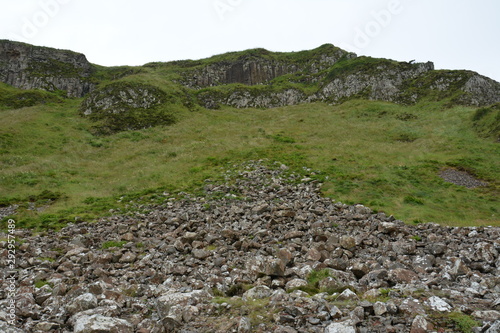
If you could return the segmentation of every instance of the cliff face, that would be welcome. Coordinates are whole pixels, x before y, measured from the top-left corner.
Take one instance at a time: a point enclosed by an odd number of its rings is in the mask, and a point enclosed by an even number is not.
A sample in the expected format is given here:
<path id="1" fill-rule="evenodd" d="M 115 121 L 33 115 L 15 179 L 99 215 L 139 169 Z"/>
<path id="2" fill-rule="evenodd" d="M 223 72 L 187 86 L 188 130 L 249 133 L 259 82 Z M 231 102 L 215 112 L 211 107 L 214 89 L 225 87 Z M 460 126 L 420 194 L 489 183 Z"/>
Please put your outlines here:
<path id="1" fill-rule="evenodd" d="M 165 90 L 184 91 L 187 99 L 204 107 L 212 109 L 225 105 L 241 108 L 255 107 L 260 108 L 270 108 L 318 101 L 337 104 L 353 98 L 387 101 L 402 104 L 413 104 L 423 99 L 438 101 L 446 99 L 452 104 L 476 106 L 485 106 L 500 102 L 500 83 L 470 71 L 451 71 L 435 70 L 432 63 L 410 63 L 359 56 L 328 44 L 313 50 L 287 53 L 278 53 L 260 49 L 229 53 L 197 61 L 184 61 L 169 63 L 153 63 L 133 70 L 129 68 L 107 68 L 94 75 L 96 66 L 91 65 L 83 54 L 8 41 L 0 41 L 0 81 L 22 89 L 43 89 L 49 91 L 64 90 L 69 97 L 82 97 L 94 89 L 99 82 L 118 81 L 124 76 L 142 73 L 158 79 L 157 82 L 166 82 Z"/>
<path id="2" fill-rule="evenodd" d="M 0 40 L 0 81 L 22 89 L 41 89 L 49 91 L 53 91 L 62 90 L 66 92 L 68 97 L 81 97 L 93 89 L 95 84 L 90 81 L 90 77 L 93 71 L 93 67 L 87 60 L 85 55 L 69 51 L 34 46 L 26 44 L 4 40 Z"/>
<path id="3" fill-rule="evenodd" d="M 182 82 L 185 86 L 192 88 L 201 88 L 226 84 L 239 83 L 247 85 L 254 85 L 266 83 L 278 77 L 289 74 L 294 74 L 300 72 L 307 72 L 310 74 L 316 74 L 325 69 L 330 67 L 342 59 L 351 59 L 357 56 L 330 45 L 324 45 L 316 50 L 305 58 L 301 58 L 300 53 L 295 59 L 284 57 L 275 57 L 276 54 L 263 49 L 251 50 L 239 56 L 233 60 L 222 60 L 193 71 L 189 71 L 185 73 Z"/>
<path id="4" fill-rule="evenodd" d="M 277 107 L 319 101 L 337 104 L 352 98 L 387 101 L 402 104 L 413 104 L 425 98 L 433 100 L 450 99 L 451 103 L 475 106 L 491 105 L 500 101 L 500 83 L 470 71 L 435 71 L 433 63 L 410 63 L 356 56 L 352 54 L 338 52 L 335 56 L 326 56 L 322 58 L 312 58 L 310 62 L 302 66 L 278 61 L 271 62 L 266 59 L 254 59 L 244 62 L 238 60 L 231 64 L 212 64 L 196 71 L 191 80 L 183 81 L 186 86 L 195 90 L 201 105 L 208 108 L 216 108 L 223 104 L 240 108 L 254 107 L 261 108 Z M 227 86 L 231 83 L 243 83 L 238 87 Z M 243 68 L 243 71 L 235 71 L 235 68 Z"/>

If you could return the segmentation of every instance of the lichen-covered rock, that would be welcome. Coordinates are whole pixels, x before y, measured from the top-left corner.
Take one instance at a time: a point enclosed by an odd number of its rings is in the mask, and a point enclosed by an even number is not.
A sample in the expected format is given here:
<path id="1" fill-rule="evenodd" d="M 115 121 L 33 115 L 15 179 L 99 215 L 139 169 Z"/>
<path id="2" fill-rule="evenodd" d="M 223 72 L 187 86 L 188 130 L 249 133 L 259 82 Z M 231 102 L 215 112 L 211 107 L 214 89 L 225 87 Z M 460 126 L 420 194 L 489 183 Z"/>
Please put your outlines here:
<path id="1" fill-rule="evenodd" d="M 106 317 L 98 314 L 94 315 L 80 317 L 76 322 L 74 329 L 74 333 L 134 333 L 133 325 L 125 320 L 117 318 Z"/>
<path id="2" fill-rule="evenodd" d="M 85 98 L 80 107 L 81 114 L 86 117 L 97 123 L 97 129 L 99 134 L 107 134 L 127 130 L 133 130 L 145 128 L 158 125 L 165 125 L 172 124 L 174 120 L 172 113 L 161 106 L 168 101 L 168 97 L 166 93 L 160 89 L 154 86 L 140 83 L 122 82 L 116 82 L 95 90 Z"/>
<path id="3" fill-rule="evenodd" d="M 0 81 L 22 89 L 41 89 L 50 91 L 63 90 L 70 97 L 82 97 L 93 89 L 95 85 L 90 78 L 95 69 L 92 66 L 87 60 L 85 55 L 75 52 L 44 47 L 39 47 L 23 43 L 5 40 L 0 40 Z"/>

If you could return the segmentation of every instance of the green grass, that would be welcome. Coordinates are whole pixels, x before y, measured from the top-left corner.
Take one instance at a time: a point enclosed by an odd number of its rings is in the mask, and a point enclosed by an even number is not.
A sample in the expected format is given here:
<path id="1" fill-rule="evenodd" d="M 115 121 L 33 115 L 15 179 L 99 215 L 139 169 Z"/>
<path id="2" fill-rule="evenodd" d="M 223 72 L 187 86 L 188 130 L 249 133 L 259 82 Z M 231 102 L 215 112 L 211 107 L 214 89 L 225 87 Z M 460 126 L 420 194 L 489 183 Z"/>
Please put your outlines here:
<path id="1" fill-rule="evenodd" d="M 103 251 L 105 249 L 114 248 L 114 247 L 118 248 L 122 248 L 127 242 L 128 241 L 108 241 L 103 243 L 102 247 Z"/>
<path id="2" fill-rule="evenodd" d="M 215 179 L 235 163 L 264 158 L 286 164 L 294 171 L 307 175 L 303 166 L 322 172 L 312 176 L 322 182 L 324 195 L 349 204 L 360 203 L 407 221 L 434 222 L 449 225 L 500 225 L 498 207 L 500 157 L 498 144 L 477 134 L 473 127 L 474 108 L 462 107 L 445 108 L 443 102 L 422 102 L 414 106 L 404 106 L 382 102 L 354 100 L 335 106 L 317 103 L 264 110 L 223 107 L 215 111 L 200 108 L 195 111 L 180 110 L 177 124 L 126 132 L 100 137 L 91 134 L 93 123 L 78 115 L 81 99 L 69 99 L 62 102 L 0 111 L 0 203 L 8 204 L 39 196 L 46 190 L 58 195 L 41 213 L 22 205 L 15 218 L 19 227 L 57 228 L 75 220 L 91 220 L 110 213 L 110 209 L 128 210 L 132 201 L 158 203 L 166 199 L 162 192 L 174 194 L 180 191 L 199 193 L 206 178 Z M 444 182 L 438 175 L 440 170 L 451 166 L 468 171 L 489 182 L 488 188 L 467 189 Z M 43 206 L 48 200 L 38 200 L 37 206 Z M 161 82 L 159 78 L 149 77 L 149 81 Z"/>

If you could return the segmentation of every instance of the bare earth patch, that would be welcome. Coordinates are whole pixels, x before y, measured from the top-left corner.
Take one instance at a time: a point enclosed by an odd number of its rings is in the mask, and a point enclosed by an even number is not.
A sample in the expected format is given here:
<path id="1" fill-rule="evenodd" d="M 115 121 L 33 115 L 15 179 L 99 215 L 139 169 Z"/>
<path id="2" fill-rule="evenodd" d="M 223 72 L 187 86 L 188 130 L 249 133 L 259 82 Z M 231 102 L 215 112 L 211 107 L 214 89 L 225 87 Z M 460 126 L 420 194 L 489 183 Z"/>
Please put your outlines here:
<path id="1" fill-rule="evenodd" d="M 463 186 L 469 188 L 475 188 L 488 185 L 488 183 L 480 180 L 476 178 L 470 174 L 464 171 L 457 170 L 457 169 L 450 168 L 440 172 L 440 177 L 446 181 L 454 184 L 459 186 Z"/>

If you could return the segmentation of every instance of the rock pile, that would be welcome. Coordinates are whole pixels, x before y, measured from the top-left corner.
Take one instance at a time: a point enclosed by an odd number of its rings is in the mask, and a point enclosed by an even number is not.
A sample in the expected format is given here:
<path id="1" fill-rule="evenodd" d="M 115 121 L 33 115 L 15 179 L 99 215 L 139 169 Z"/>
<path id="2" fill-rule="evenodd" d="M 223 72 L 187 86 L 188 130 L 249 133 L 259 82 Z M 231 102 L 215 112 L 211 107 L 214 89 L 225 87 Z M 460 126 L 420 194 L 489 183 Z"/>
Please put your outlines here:
<path id="1" fill-rule="evenodd" d="M 76 332 L 81 333 L 114 332 L 354 332 L 459 332 L 469 327 L 475 332 L 500 332 L 500 228 L 452 228 L 430 223 L 411 226 L 361 205 L 348 206 L 320 196 L 318 183 L 289 173 L 284 165 L 269 169 L 260 162 L 251 162 L 227 174 L 226 183 L 207 182 L 204 197 L 170 198 L 149 213 L 107 218 L 95 223 L 81 223 L 70 225 L 60 231 L 34 234 L 26 230 L 15 231 L 20 242 L 17 251 L 16 328 L 8 325 L 8 314 L 3 311 L 9 301 L 5 290 L 0 291 L 0 327 L 2 332 Z M 0 260 L 5 268 L 7 255 L 3 253 Z"/>

